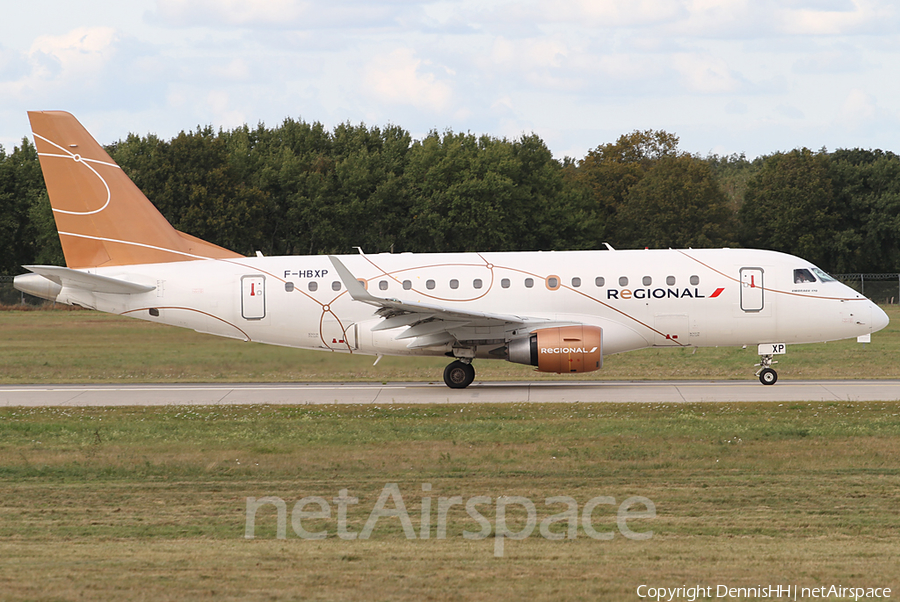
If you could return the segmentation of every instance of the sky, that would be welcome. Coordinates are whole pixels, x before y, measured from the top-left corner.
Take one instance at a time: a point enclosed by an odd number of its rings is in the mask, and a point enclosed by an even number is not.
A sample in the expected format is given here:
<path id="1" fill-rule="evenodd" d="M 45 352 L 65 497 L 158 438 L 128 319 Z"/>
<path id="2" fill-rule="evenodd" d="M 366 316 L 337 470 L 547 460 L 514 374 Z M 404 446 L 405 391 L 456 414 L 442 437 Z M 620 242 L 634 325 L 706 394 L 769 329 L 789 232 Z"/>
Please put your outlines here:
<path id="1" fill-rule="evenodd" d="M 287 117 L 324 124 L 329 129 L 341 123 L 401 126 L 419 140 L 434 129 L 513 139 L 533 133 L 541 137 L 556 157 L 582 158 L 590 150 L 635 130 L 664 130 L 680 137 L 679 149 L 699 155 L 745 153 L 748 158 L 793 149 L 877 148 L 900 153 L 900 6 L 893 0 L 333 0 L 53 0 L 7 1 L 0 24 L 0 143 L 8 152 L 30 133 L 26 110 L 65 110 L 74 114 L 103 145 L 136 133 L 169 138 L 202 125 L 230 129 L 243 124 L 277 126 Z"/>

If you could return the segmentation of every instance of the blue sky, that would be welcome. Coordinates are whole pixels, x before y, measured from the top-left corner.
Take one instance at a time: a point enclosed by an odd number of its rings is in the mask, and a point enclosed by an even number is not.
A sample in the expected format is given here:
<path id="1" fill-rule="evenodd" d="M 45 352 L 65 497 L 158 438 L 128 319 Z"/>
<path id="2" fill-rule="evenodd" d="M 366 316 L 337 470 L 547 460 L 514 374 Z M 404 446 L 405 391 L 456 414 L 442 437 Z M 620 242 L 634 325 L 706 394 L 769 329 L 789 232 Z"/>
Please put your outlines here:
<path id="1" fill-rule="evenodd" d="M 890 0 L 474 0 L 426 2 L 411 0 L 128 0 L 60 1 L 30 0 L 6 9 L 0 28 L 0 142 L 8 151 L 30 132 L 26 110 L 61 109 L 73 112 L 101 143 L 110 143 L 132 132 L 170 137 L 200 125 L 230 128 L 244 123 L 276 125 L 288 116 L 333 127 L 341 122 L 400 125 L 418 139 L 434 128 L 514 138 L 524 133 L 537 133 L 557 156 L 582 157 L 590 149 L 636 129 L 662 129 L 680 136 L 680 149 L 697 154 L 746 152 L 749 157 L 805 146 L 813 149 L 858 147 L 900 151 L 900 8 Z"/>

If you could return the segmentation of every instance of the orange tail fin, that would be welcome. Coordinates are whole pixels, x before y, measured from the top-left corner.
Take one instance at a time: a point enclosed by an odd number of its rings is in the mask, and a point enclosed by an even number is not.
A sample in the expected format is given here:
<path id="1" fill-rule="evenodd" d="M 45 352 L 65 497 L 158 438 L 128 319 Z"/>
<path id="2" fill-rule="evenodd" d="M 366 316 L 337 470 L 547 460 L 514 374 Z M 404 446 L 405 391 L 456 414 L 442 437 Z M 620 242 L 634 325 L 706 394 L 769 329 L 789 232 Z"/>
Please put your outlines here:
<path id="1" fill-rule="evenodd" d="M 43 173 L 67 265 L 72 268 L 159 263 L 215 258 L 237 258 L 241 255 L 175 230 L 113 160 L 70 113 L 58 111 L 28 112 Z"/>

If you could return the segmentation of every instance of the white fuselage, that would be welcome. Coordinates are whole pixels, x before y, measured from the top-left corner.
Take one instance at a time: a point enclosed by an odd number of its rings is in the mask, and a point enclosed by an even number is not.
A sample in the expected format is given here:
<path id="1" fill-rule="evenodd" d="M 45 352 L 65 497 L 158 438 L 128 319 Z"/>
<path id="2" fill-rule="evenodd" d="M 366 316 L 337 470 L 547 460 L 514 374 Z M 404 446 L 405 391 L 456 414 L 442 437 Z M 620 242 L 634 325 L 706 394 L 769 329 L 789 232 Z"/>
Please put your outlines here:
<path id="1" fill-rule="evenodd" d="M 795 270 L 816 270 L 808 261 L 779 252 L 735 249 L 347 255 L 338 258 L 373 296 L 444 307 L 546 320 L 547 324 L 576 323 L 602 327 L 604 355 L 653 346 L 714 346 L 818 342 L 856 337 L 870 333 L 887 325 L 887 316 L 875 304 L 841 283 L 819 277 L 813 282 L 795 283 Z M 376 308 L 352 299 L 327 256 L 286 256 L 192 261 L 87 269 L 91 273 L 156 287 L 150 292 L 135 294 L 106 294 L 63 288 L 58 300 L 222 336 L 278 345 L 374 355 L 442 355 L 451 351 L 451 343 L 410 349 L 410 340 L 396 338 L 402 329 L 372 331 L 382 318 L 373 314 Z M 513 327 L 474 327 L 455 333 L 460 342 L 470 338 L 477 357 L 500 357 L 496 350 L 523 332 Z"/>

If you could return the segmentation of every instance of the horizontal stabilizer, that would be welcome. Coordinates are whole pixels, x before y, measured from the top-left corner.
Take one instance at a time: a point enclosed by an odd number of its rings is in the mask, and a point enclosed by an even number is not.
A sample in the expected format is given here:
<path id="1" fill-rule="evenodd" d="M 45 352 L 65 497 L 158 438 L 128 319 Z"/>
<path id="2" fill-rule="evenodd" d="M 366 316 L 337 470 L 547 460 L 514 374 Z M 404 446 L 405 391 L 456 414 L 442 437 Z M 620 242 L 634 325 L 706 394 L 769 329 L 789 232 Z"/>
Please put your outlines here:
<path id="1" fill-rule="evenodd" d="M 75 288 L 96 293 L 123 294 L 136 294 L 148 292 L 154 290 L 155 286 L 142 284 L 57 266 L 22 266 L 30 271 L 40 275 L 63 287 Z"/>

